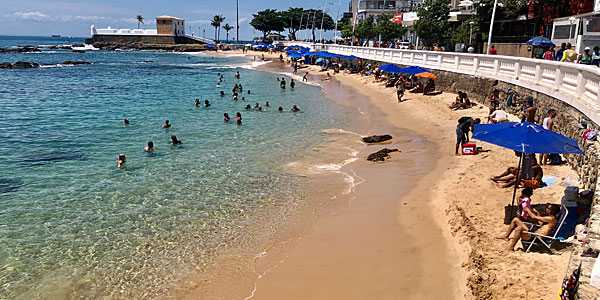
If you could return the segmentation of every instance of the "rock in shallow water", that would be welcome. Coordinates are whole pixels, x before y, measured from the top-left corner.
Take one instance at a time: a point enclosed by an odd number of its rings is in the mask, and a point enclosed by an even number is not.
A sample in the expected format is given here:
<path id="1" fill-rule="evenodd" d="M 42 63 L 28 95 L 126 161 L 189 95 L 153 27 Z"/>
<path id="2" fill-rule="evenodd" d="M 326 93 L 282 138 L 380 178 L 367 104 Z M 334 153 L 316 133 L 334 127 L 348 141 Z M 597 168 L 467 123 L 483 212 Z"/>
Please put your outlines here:
<path id="1" fill-rule="evenodd" d="M 389 153 L 394 152 L 399 152 L 399 150 L 397 149 L 391 149 L 385 148 L 369 155 L 367 158 L 368 161 L 379 162 L 383 162 L 390 156 Z"/>
<path id="2" fill-rule="evenodd" d="M 366 143 L 378 143 L 390 140 L 393 138 L 391 137 L 393 136 L 385 134 L 387 135 L 376 135 L 365 137 L 362 138 L 362 141 Z"/>
<path id="3" fill-rule="evenodd" d="M 25 62 L 19 61 L 13 64 L 8 62 L 4 62 L 0 64 L 0 69 L 19 69 L 32 68 L 36 68 L 40 66 L 39 64 L 32 62 Z"/>

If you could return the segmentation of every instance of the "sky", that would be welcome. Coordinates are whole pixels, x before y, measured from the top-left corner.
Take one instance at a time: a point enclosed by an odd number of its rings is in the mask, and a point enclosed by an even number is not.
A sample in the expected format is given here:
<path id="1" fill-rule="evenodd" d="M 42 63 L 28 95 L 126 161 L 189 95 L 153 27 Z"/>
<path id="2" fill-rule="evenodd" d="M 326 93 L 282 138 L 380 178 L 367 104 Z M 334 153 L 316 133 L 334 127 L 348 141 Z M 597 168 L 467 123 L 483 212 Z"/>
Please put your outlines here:
<path id="1" fill-rule="evenodd" d="M 155 29 L 155 16 L 168 15 L 178 17 L 186 20 L 186 33 L 193 32 L 197 35 L 203 34 L 208 38 L 214 38 L 214 27 L 210 26 L 210 21 L 214 15 L 219 14 L 225 17 L 224 23 L 228 23 L 235 28 L 236 16 L 236 0 L 202 0 L 198 1 L 184 0 L 159 1 L 155 0 L 92 0 L 68 1 L 38 0 L 0 0 L 0 35 L 50 36 L 54 34 L 65 36 L 90 37 L 90 26 L 94 24 L 96 28 L 137 28 L 136 16 L 141 15 L 145 18 L 144 23 L 140 28 Z M 260 32 L 254 30 L 249 24 L 253 13 L 267 8 L 285 10 L 291 7 L 302 7 L 306 9 L 327 6 L 326 10 L 334 19 L 338 11 L 339 0 L 280 0 L 276 1 L 254 0 L 239 0 L 240 39 L 249 40 L 256 36 L 263 36 Z M 342 0 L 339 12 L 341 18 L 342 13 L 348 10 L 349 0 Z M 334 33 L 330 31 L 323 34 L 323 38 L 332 38 Z M 225 31 L 221 29 L 221 39 L 225 39 Z M 230 38 L 235 35 L 235 29 L 230 32 Z M 303 31 L 299 37 L 303 39 L 305 34 Z"/>

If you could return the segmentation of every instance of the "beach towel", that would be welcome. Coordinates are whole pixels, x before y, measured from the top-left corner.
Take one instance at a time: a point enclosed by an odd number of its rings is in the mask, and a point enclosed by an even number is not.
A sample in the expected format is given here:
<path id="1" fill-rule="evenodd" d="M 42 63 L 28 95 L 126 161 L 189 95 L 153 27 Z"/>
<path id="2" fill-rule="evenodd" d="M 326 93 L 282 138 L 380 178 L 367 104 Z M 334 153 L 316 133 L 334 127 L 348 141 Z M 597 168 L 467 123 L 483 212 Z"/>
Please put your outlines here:
<path id="1" fill-rule="evenodd" d="M 546 189 L 548 187 L 556 183 L 556 181 L 558 177 L 557 175 L 552 175 L 548 176 L 544 176 L 542 177 L 542 181 L 547 185 L 543 187 L 542 188 L 542 189 Z"/>

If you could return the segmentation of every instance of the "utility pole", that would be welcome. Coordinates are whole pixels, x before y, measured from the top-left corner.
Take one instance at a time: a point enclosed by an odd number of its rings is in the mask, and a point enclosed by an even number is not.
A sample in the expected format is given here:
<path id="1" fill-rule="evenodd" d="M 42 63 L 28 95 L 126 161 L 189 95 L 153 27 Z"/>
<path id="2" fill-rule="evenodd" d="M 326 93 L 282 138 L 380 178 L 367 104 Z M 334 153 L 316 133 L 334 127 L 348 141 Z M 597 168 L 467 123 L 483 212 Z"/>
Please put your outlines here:
<path id="1" fill-rule="evenodd" d="M 239 4 L 239 0 L 236 0 L 236 43 L 239 44 Z"/>
<path id="2" fill-rule="evenodd" d="M 314 44 L 315 42 L 314 32 L 316 17 L 316 10 L 315 13 L 313 17 L 312 27 L 311 31 L 312 35 L 312 40 Z"/>
<path id="3" fill-rule="evenodd" d="M 493 25 L 495 17 L 496 9 L 498 0 L 494 0 L 494 6 L 493 8 L 491 20 L 489 33 L 488 38 L 487 49 L 486 54 L 490 54 L 491 43 L 492 37 Z"/>

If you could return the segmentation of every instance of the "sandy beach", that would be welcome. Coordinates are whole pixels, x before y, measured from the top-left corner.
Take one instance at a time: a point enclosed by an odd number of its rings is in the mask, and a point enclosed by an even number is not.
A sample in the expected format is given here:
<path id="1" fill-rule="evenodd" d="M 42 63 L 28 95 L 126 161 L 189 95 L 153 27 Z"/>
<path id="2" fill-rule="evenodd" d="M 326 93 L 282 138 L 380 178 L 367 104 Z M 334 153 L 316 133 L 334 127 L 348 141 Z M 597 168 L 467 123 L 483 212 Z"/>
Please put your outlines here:
<path id="1" fill-rule="evenodd" d="M 548 299 L 556 297 L 569 259 L 569 250 L 563 250 L 557 255 L 505 251 L 507 244 L 495 238 L 507 229 L 503 222 L 505 205 L 510 204 L 512 189 L 500 189 L 488 178 L 516 165 L 517 161 L 512 151 L 480 142 L 476 145 L 490 151 L 473 156 L 454 156 L 455 126 L 462 115 L 487 119 L 487 106 L 455 111 L 447 108 L 457 95 L 449 93 L 433 96 L 407 93 L 403 103 L 396 102 L 395 90 L 358 75 L 336 74 L 331 81 L 321 81 L 322 73 L 312 66 L 298 73 L 310 72 L 309 81 L 319 84 L 333 101 L 340 101 L 360 111 L 368 121 L 360 135 L 390 134 L 394 137 L 391 143 L 365 146 L 358 154 L 359 160 L 344 167 L 359 183 L 347 197 L 338 199 L 326 207 L 311 227 L 294 239 L 274 244 L 265 255 L 254 259 L 251 271 L 238 266 L 237 283 L 233 288 L 228 274 L 202 283 L 184 298 L 241 299 Z M 545 166 L 545 175 L 557 176 L 556 183 L 544 189 L 537 189 L 532 197 L 534 204 L 559 203 L 564 188 L 562 179 L 577 175 L 567 166 Z M 397 148 L 400 152 L 393 153 L 386 163 L 366 162 L 366 156 L 383 148 Z M 291 73 L 290 65 L 272 62 L 259 69 L 274 72 Z M 275 59 L 278 55 L 269 55 L 266 59 Z"/>

